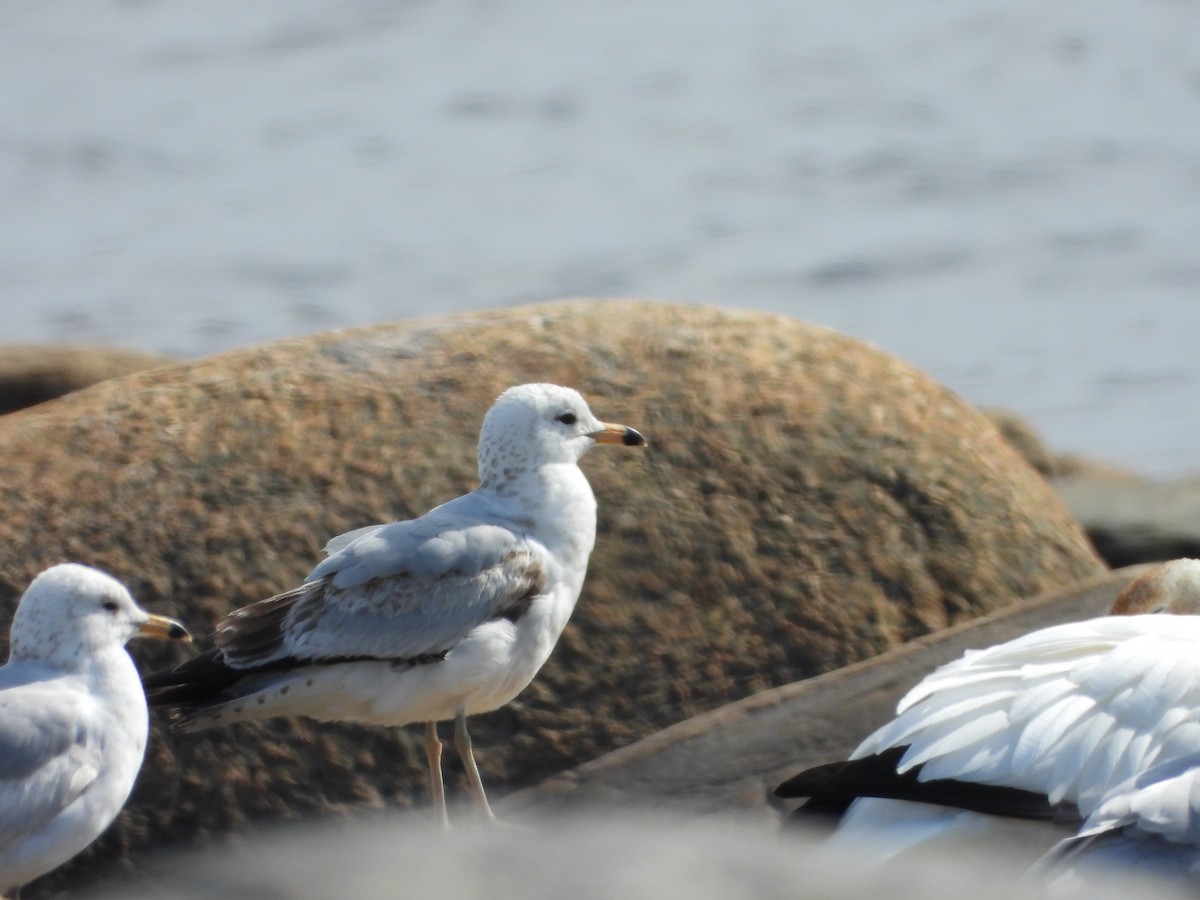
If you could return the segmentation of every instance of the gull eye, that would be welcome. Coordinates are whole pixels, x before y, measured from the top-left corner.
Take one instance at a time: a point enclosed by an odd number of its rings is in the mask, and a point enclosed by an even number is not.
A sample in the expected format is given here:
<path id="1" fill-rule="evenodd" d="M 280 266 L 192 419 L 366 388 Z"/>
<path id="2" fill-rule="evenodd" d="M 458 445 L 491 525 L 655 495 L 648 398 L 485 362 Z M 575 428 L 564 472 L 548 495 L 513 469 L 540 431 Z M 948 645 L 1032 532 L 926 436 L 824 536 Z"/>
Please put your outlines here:
<path id="1" fill-rule="evenodd" d="M 570 412 L 566 412 L 556 416 L 556 421 L 560 422 L 566 425 L 572 425 L 576 423 L 577 419 L 576 415 Z"/>
<path id="2" fill-rule="evenodd" d="M 118 604 L 114 601 L 108 600 L 110 601 L 105 601 L 102 605 L 103 609 L 111 613 L 117 612 L 119 608 Z"/>

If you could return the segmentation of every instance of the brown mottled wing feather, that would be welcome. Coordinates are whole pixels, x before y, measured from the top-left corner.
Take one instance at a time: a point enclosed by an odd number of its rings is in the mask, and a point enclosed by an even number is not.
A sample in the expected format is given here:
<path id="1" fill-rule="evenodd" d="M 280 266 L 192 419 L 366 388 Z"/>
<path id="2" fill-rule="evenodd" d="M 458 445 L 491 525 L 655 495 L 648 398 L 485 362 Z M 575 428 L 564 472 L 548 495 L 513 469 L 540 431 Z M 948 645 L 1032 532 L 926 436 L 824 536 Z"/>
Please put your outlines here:
<path id="1" fill-rule="evenodd" d="M 268 654 L 279 647 L 282 638 L 284 623 L 297 601 L 310 594 L 315 585 L 307 584 L 300 587 L 249 605 L 234 611 L 219 623 L 214 634 L 214 645 L 224 651 L 224 655 L 232 660 L 237 657 L 249 659 L 257 655 Z"/>

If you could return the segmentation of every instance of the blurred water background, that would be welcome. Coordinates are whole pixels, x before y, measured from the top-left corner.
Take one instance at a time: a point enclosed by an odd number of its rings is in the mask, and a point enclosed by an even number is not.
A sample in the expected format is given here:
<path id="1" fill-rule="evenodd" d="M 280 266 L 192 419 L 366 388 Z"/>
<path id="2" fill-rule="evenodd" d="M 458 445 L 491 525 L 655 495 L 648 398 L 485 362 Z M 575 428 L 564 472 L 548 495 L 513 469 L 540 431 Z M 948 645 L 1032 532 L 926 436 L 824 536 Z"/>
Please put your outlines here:
<path id="1" fill-rule="evenodd" d="M 634 296 L 772 311 L 831 325 L 909 359 L 979 405 L 1003 405 L 1029 420 L 1053 445 L 1161 476 L 1200 470 L 1200 5 L 1186 0 L 1006 0 L 806 3 L 793 0 L 398 0 L 122 0 L 0 3 L 0 341 L 89 342 L 195 357 L 259 341 L 370 322 L 576 296 Z"/>

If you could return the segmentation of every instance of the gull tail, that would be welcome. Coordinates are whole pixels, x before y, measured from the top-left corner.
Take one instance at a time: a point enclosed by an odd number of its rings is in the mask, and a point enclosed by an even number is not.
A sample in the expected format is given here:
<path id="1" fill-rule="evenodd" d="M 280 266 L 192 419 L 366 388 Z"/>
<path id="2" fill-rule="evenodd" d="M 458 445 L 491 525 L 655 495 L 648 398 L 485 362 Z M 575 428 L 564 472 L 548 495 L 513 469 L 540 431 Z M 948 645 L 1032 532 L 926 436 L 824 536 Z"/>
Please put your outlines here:
<path id="1" fill-rule="evenodd" d="M 220 650 L 214 648 L 196 656 L 171 669 L 150 673 L 141 678 L 149 707 L 172 709 L 171 730 L 195 730 L 215 724 L 222 718 L 218 711 L 227 704 L 244 695 L 245 690 L 238 690 L 239 685 L 246 680 L 248 672 L 227 666 Z"/>

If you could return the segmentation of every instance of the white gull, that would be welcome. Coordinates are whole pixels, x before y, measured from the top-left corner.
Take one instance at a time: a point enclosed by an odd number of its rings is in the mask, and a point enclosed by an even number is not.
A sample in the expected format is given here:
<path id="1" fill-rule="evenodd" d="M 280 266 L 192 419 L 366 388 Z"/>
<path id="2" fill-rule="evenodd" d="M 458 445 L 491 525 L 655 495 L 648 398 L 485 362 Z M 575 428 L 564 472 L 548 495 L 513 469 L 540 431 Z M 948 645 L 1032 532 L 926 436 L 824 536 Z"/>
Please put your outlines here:
<path id="1" fill-rule="evenodd" d="M 865 740 L 846 763 L 807 770 L 780 786 L 779 795 L 815 797 L 814 810 L 850 803 L 833 838 L 838 846 L 873 847 L 880 859 L 917 849 L 1018 842 L 1034 859 L 1068 837 L 1042 869 L 1069 857 L 1077 862 L 1086 849 L 1109 849 L 1108 857 L 1128 864 L 1132 857 L 1173 842 L 1165 855 L 1195 861 L 1200 828 L 1196 789 L 1200 763 L 1200 616 L 1193 615 L 1200 600 L 1200 560 L 1175 560 L 1152 569 L 1124 590 L 1108 617 L 1050 627 L 988 649 L 972 651 L 931 673 L 900 702 L 897 716 Z"/>
<path id="2" fill-rule="evenodd" d="M 216 628 L 213 650 L 145 680 L 152 705 L 176 708 L 180 727 L 191 729 L 244 720 L 290 715 L 392 726 L 424 721 L 432 800 L 442 823 L 447 823 L 436 722 L 453 718 L 455 743 L 464 764 L 472 794 L 488 818 L 492 816 L 473 755 L 465 717 L 504 706 L 525 688 L 550 655 L 579 597 L 595 535 L 597 502 L 577 461 L 596 443 L 644 446 L 646 441 L 632 428 L 600 422 L 577 391 L 551 384 L 529 384 L 504 391 L 485 416 L 478 447 L 479 487 L 415 519 L 359 529 L 332 539 L 325 548 L 328 555 L 297 588 L 231 612 Z"/>
<path id="3" fill-rule="evenodd" d="M 134 635 L 187 640 L 187 632 L 179 622 L 143 611 L 119 582 L 102 572 L 76 563 L 52 566 L 35 578 L 20 600 L 11 627 L 9 660 L 0 670 L 0 893 L 19 890 L 20 886 L 68 861 L 92 843 L 109 825 L 125 803 L 142 763 L 148 732 L 147 706 L 135 666 L 123 645 Z"/>

